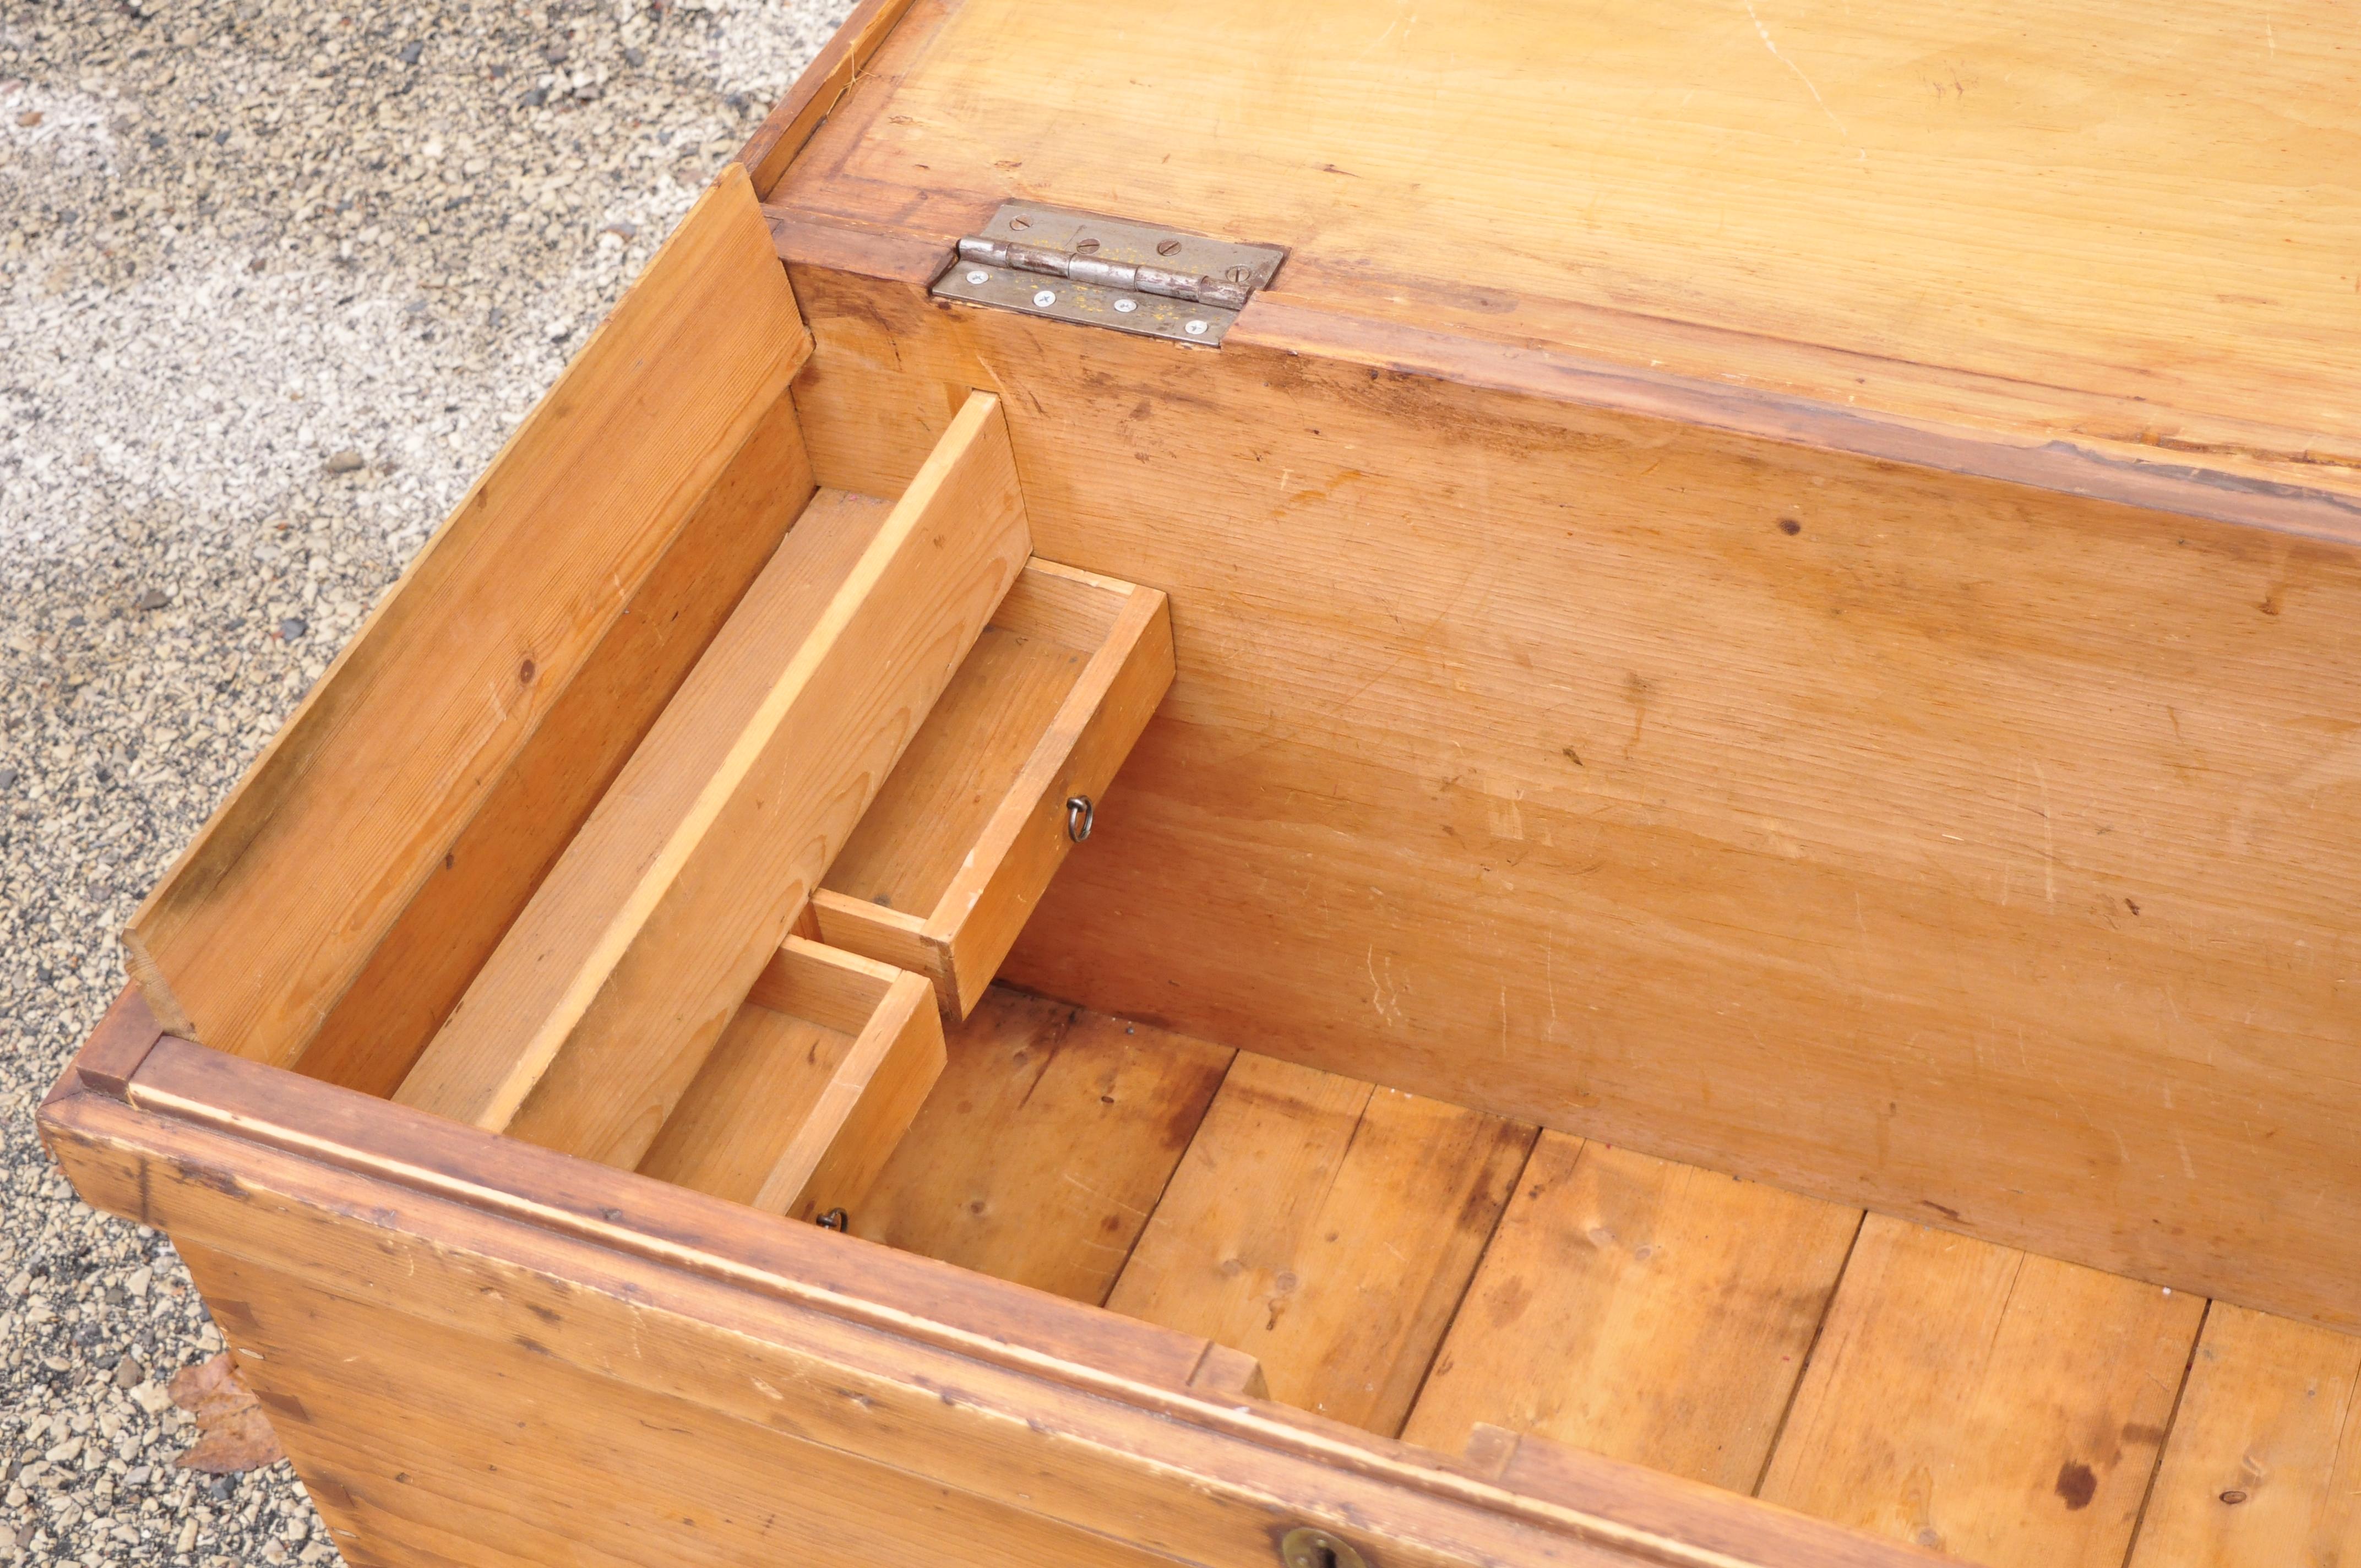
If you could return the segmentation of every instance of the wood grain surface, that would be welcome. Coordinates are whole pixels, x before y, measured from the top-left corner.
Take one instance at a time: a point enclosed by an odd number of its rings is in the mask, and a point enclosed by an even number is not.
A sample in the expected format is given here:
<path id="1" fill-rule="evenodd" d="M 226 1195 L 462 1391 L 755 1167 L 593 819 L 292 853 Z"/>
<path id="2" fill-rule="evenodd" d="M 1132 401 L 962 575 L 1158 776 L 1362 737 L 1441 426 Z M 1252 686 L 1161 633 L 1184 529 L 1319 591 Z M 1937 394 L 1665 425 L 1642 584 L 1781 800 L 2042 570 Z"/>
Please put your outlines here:
<path id="1" fill-rule="evenodd" d="M 969 1020 L 949 1031 L 944 1074 L 863 1203 L 851 1212 L 852 1234 L 1096 1306 L 1106 1299 L 1222 1080 L 1234 1054 L 1227 1048 L 994 987 Z"/>
<path id="2" fill-rule="evenodd" d="M 126 935 L 128 967 L 165 1027 L 260 1061 L 291 1064 L 520 756 L 530 756 L 537 734 L 740 448 L 774 409 L 809 346 L 750 185 L 736 172 L 719 179 L 388 595 L 187 852 L 133 917 Z M 729 597 L 726 572 L 707 591 Z"/>
<path id="3" fill-rule="evenodd" d="M 1861 1212 L 1637 1154 L 1543 1132 L 1402 1435 L 1444 1453 L 1462 1450 L 1479 1423 L 1526 1433 L 1745 1493 L 1755 1488 L 1860 1225 Z"/>
<path id="4" fill-rule="evenodd" d="M 2361 495 L 2360 189 L 2320 177 L 2350 162 L 2361 119 L 2351 87 L 2349 21 L 2335 0 L 2230 13 L 2186 0 L 2132 15 L 2110 0 L 1885 7 L 1871 18 L 1839 0 L 1777 0 L 1678 10 L 1471 8 L 1411 16 L 1345 3 L 1276 7 L 1224 0 L 1108 29 L 1089 0 L 918 0 L 766 199 L 785 207 L 966 235 L 1011 196 L 1290 247 L 1282 290 L 1477 335 L 1581 350 L 1709 383 L 1798 397 L 1855 415 L 1975 429 L 1996 446 L 2074 445 L 2114 462 Z"/>
<path id="5" fill-rule="evenodd" d="M 971 399 L 932 456 L 889 510 L 847 503 L 799 522 L 475 981 L 401 1089 L 404 1102 L 629 1168 L 643 1156 L 727 1022 L 974 641 L 1029 554 L 1023 503 L 995 399 Z"/>
<path id="6" fill-rule="evenodd" d="M 2361 1561 L 2361 1340 L 2217 1302 L 2210 1308 L 2131 1562 L 2133 1568 L 2332 1568 Z"/>
<path id="7" fill-rule="evenodd" d="M 1233 1063 L 1110 1296 L 1110 1310 L 1212 1339 L 1257 1358 L 1272 1398 L 1389 1436 L 1399 1431 L 1492 1233 L 1532 1138 L 1532 1127 L 1244 1052 Z"/>
<path id="8" fill-rule="evenodd" d="M 820 345 L 796 394 L 820 477 L 903 471 L 940 425 L 943 386 L 1003 385 L 1040 553 L 1170 594 L 1178 674 L 1122 774 L 1123 808 L 1059 874 L 1005 971 L 1026 987 L 1409 1091 L 2330 1325 L 2361 1326 L 2361 1188 L 2331 1178 L 2361 1149 L 2349 889 L 2361 875 L 2361 700 L 2333 672 L 2361 664 L 2361 551 L 1414 376 L 1227 345 L 1216 355 L 997 312 L 944 313 L 906 287 L 791 269 Z"/>
<path id="9" fill-rule="evenodd" d="M 1999 1568 L 2109 1568 L 2125 1561 L 2206 1306 L 2201 1299 L 1872 1214 L 1863 1228 L 1759 1491 L 1765 1500 Z"/>

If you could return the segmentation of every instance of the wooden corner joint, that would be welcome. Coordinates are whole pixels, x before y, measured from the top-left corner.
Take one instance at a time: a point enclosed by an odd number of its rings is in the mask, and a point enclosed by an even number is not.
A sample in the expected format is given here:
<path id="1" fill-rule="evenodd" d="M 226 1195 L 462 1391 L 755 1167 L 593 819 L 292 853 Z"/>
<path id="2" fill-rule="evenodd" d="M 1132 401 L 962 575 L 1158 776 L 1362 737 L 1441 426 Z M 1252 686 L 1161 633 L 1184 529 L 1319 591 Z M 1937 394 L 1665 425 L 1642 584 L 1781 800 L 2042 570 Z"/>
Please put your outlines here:
<path id="1" fill-rule="evenodd" d="M 67 1069 L 58 1087 L 60 1091 L 72 1080 L 90 1090 L 119 1100 L 127 1099 L 132 1079 L 164 1032 L 138 986 L 127 983 Z"/>
<path id="2" fill-rule="evenodd" d="M 1209 1340 L 1186 1386 L 1191 1392 L 1222 1400 L 1261 1399 L 1269 1398 L 1266 1377 L 1257 1357 Z"/>

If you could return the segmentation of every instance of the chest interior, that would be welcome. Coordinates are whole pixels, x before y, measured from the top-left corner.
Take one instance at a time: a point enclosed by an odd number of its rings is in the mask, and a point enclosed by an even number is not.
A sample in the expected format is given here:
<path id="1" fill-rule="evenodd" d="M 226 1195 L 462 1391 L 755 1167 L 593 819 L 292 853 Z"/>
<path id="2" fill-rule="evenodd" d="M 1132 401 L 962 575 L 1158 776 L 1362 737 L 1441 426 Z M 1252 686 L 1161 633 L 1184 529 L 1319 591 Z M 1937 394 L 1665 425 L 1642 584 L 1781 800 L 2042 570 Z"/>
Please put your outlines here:
<path id="1" fill-rule="evenodd" d="M 2350 1247 L 2314 1241 L 2356 1212 L 2352 1121 L 2288 1111 L 2281 1067 L 2204 1062 L 2196 1035 L 2100 994 L 2163 943 L 2105 870 L 2103 766 L 2040 726 L 2038 690 L 2074 714 L 2121 664 L 2075 619 L 1986 587 L 1974 611 L 1845 583 L 1960 573 L 1936 536 L 1957 520 L 1993 543 L 2025 525 L 1974 488 L 1799 461 L 1772 475 L 1732 438 L 1497 399 L 1378 366 L 1302 362 L 1246 334 L 1216 351 L 932 300 L 916 283 L 787 258 L 743 192 L 700 214 L 495 473 L 343 665 L 134 930 L 134 966 L 172 1026 L 235 1053 L 536 1144 L 1213 1341 L 1255 1360 L 1257 1396 L 1446 1454 L 1530 1433 L 1990 1563 L 2164 1563 L 2272 1508 L 2291 1531 L 2351 1530 L 2361 1435 Z M 2361 578 L 2333 552 L 2273 565 L 2195 522 L 2154 592 L 2186 608 L 2276 569 L 2335 603 Z M 2080 510 L 2078 545 L 2025 544 L 2036 587 L 2099 583 L 2144 549 L 2120 518 Z M 2214 1016 L 2267 966 L 2233 933 L 2213 981 L 2168 956 L 2125 983 Z M 2350 945 L 2246 1008 L 2317 1054 Z M 2204 924 L 2197 867 L 2158 829 L 2160 916 Z M 2295 865 L 2258 921 L 2330 923 L 2327 872 Z M 1967 665 L 2031 715 L 2005 739 L 1960 711 Z M 2301 830 L 2250 796 L 2244 831 L 2285 848 Z M 2264 681 L 2268 652 L 2221 677 Z"/>

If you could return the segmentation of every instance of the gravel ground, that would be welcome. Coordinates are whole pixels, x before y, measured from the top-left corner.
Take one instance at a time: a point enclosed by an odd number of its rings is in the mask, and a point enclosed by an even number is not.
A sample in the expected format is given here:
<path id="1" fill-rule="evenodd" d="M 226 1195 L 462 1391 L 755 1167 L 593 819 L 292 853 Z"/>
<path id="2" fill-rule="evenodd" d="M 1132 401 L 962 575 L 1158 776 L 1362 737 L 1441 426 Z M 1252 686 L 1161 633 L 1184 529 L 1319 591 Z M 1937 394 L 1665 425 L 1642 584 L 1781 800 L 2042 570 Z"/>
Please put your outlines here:
<path id="1" fill-rule="evenodd" d="M 520 416 L 834 25 L 846 0 L 623 0 L 543 5 L 0 0 L 0 1563 L 239 1564 L 334 1562 L 335 1552 L 285 1464 L 214 1480 L 173 1466 L 194 1434 L 161 1386 L 221 1344 L 164 1238 L 83 1209 L 38 1148 L 31 1119 L 39 1097 L 123 981 L 115 932 Z"/>

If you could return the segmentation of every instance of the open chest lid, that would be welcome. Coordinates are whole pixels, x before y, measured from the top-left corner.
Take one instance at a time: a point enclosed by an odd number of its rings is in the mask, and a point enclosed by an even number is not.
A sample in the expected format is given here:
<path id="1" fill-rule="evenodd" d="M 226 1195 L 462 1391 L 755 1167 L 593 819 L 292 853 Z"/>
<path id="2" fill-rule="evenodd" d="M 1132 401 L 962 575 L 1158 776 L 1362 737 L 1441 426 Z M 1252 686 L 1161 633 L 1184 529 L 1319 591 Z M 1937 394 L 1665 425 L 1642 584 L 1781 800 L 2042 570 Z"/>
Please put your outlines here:
<path id="1" fill-rule="evenodd" d="M 1515 374 L 1572 401 L 1608 400 L 1949 468 L 2348 539 L 2361 531 L 2361 109 L 2350 20 L 2327 5 L 2260 14 L 2179 4 L 2170 15 L 2031 5 L 1857 7 L 1815 0 L 1745 0 L 1708 7 L 1208 3 L 1115 9 L 1090 0 L 890 0 L 848 28 L 829 79 L 790 100 L 758 143 L 756 184 L 777 212 L 950 247 L 1019 200 L 1286 249 L 1288 259 L 1239 328 L 1253 342 L 1477 376 L 1454 357 L 1469 342 L 1534 355 Z"/>

